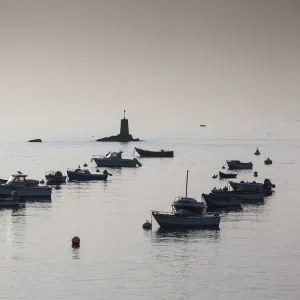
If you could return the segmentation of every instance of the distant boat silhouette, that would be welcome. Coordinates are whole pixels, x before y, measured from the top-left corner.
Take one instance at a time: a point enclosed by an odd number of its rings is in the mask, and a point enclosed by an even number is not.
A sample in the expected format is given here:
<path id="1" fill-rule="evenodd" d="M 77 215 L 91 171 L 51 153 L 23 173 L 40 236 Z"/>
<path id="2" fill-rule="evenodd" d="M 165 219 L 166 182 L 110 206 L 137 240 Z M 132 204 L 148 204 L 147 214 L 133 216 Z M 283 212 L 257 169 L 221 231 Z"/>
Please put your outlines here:
<path id="1" fill-rule="evenodd" d="M 257 148 L 254 154 L 255 155 L 260 155 L 260 151 L 257 149 L 259 148 Z"/>

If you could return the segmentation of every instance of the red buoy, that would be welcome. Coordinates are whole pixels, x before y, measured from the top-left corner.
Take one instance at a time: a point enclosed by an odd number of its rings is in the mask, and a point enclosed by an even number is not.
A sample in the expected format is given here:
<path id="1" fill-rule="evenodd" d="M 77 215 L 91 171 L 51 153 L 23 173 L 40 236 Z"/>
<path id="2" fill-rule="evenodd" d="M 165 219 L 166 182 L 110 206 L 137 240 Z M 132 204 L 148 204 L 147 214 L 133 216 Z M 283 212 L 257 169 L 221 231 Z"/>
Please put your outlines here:
<path id="1" fill-rule="evenodd" d="M 79 247 L 80 245 L 80 238 L 77 236 L 76 236 L 72 238 L 72 246 L 75 247 Z"/>

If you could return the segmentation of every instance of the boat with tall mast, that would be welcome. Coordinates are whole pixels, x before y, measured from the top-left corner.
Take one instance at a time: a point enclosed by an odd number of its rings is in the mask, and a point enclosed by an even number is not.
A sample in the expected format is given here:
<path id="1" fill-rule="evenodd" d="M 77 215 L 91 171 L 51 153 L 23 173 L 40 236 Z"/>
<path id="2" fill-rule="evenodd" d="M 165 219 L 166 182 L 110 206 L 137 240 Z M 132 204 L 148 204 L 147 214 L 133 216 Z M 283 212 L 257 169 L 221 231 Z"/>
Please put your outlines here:
<path id="1" fill-rule="evenodd" d="M 186 178 L 186 187 L 185 196 L 180 196 L 176 198 L 172 205 L 172 212 L 168 212 L 152 211 L 152 215 L 159 225 L 164 228 L 178 228 L 195 227 L 199 228 L 218 227 L 220 222 L 221 218 L 218 214 L 210 214 L 206 213 L 206 204 L 188 196 L 188 175 L 189 171 L 187 171 Z"/>

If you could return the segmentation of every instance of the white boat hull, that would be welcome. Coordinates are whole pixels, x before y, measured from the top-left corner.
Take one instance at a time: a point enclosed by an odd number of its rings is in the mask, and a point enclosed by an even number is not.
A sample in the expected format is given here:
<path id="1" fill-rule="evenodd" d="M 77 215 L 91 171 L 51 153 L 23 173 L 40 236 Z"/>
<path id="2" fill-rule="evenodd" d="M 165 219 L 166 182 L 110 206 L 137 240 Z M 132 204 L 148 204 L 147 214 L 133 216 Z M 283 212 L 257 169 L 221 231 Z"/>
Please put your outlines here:
<path id="1" fill-rule="evenodd" d="M 209 214 L 190 216 L 183 216 L 174 214 L 170 214 L 157 212 L 152 212 L 152 214 L 155 219 L 161 228 L 186 228 L 190 227 L 197 228 L 218 228 L 220 223 L 221 217 L 218 215 L 207 215 Z"/>

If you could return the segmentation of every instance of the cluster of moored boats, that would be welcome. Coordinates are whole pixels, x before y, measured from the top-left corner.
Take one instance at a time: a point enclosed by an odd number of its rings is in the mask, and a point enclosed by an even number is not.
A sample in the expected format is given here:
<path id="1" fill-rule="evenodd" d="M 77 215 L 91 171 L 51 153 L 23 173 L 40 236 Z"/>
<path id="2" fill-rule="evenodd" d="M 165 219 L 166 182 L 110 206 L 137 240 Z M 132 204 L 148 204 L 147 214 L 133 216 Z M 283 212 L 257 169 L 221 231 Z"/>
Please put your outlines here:
<path id="1" fill-rule="evenodd" d="M 185 196 L 180 196 L 175 199 L 172 205 L 172 211 L 168 212 L 152 211 L 151 218 L 153 217 L 161 227 L 167 228 L 182 227 L 197 227 L 201 228 L 214 227 L 219 227 L 221 219 L 220 210 L 241 208 L 249 203 L 263 202 L 265 198 L 273 194 L 275 186 L 269 179 L 265 179 L 263 183 L 239 181 L 241 182 L 229 181 L 224 188 L 214 188 L 208 193 L 203 193 L 201 201 L 188 197 L 188 175 L 189 171 L 187 171 L 186 180 L 186 191 Z M 71 181 L 90 181 L 107 180 L 108 177 L 113 175 L 106 170 L 101 173 L 97 168 L 97 173 L 93 174 L 87 169 L 83 169 L 79 166 L 75 169 L 68 169 L 66 176 L 60 170 L 45 173 L 46 183 L 45 187 L 39 184 L 44 182 L 31 179 L 27 179 L 27 175 L 20 172 L 11 176 L 9 180 L 0 180 L 0 207 L 12 207 L 22 205 L 27 201 L 38 200 L 51 199 L 53 186 L 58 189 L 60 184 L 66 182 L 67 178 Z M 102 156 L 93 156 L 90 162 L 94 161 L 97 167 L 113 168 L 130 167 L 140 167 L 143 165 L 135 158 L 122 158 L 122 151 L 117 152 L 110 152 Z M 155 151 L 145 150 L 138 148 L 133 149 L 142 157 L 173 157 L 175 152 L 165 150 Z M 248 170 L 253 168 L 253 162 L 242 162 L 238 160 L 230 160 L 226 162 L 229 170 Z M 228 179 L 237 177 L 239 173 L 227 173 L 219 171 L 219 179 Z M 151 228 L 153 224 L 147 221 L 143 226 L 145 228 Z M 258 148 L 254 155 L 258 155 Z M 87 167 L 87 163 L 82 166 Z"/>
<path id="2" fill-rule="evenodd" d="M 159 225 L 164 228 L 193 227 L 205 228 L 210 227 L 214 227 L 218 228 L 221 220 L 220 212 L 221 210 L 242 209 L 243 205 L 258 203 L 262 203 L 266 197 L 270 196 L 274 191 L 275 186 L 269 179 L 265 179 L 263 183 L 258 183 L 254 181 L 249 182 L 241 181 L 240 182 L 228 181 L 227 185 L 223 188 L 214 188 L 207 194 L 203 193 L 201 202 L 187 196 L 188 183 L 188 172 L 187 170 L 186 181 L 186 192 L 185 196 L 177 197 L 171 206 L 173 211 L 167 213 L 156 211 L 152 211 L 152 215 Z M 228 169 L 231 170 L 248 170 L 253 168 L 253 163 L 249 162 L 245 163 L 238 160 L 227 161 Z M 220 179 L 229 178 L 236 178 L 238 174 L 236 173 L 225 173 L 220 171 L 219 174 Z M 142 225 L 145 228 L 151 228 L 153 223 L 148 221 Z M 258 148 L 254 155 L 258 155 Z"/>
<path id="3" fill-rule="evenodd" d="M 72 181 L 92 181 L 107 180 L 108 176 L 113 176 L 105 169 L 101 174 L 98 168 L 96 173 L 91 173 L 87 168 L 86 162 L 83 169 L 79 166 L 75 169 L 68 169 L 65 176 L 62 171 L 52 171 L 46 172 L 45 176 L 46 182 L 42 179 L 41 181 L 30 179 L 28 179 L 26 175 L 19 171 L 17 174 L 13 174 L 8 180 L 0 179 L 0 207 L 15 207 L 23 204 L 27 201 L 43 201 L 51 199 L 52 191 L 53 187 L 59 190 L 61 184 L 66 182 L 67 180 Z M 115 168 L 129 167 L 133 168 L 142 166 L 142 165 L 137 158 L 122 158 L 122 151 L 117 152 L 109 152 L 105 155 L 92 156 L 91 162 L 95 161 L 96 167 Z M 165 150 L 155 151 L 143 150 L 138 148 L 134 148 L 142 157 L 173 157 L 174 152 Z M 46 183 L 46 185 L 39 185 Z"/>

